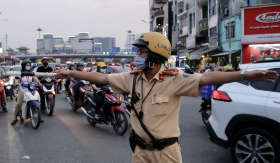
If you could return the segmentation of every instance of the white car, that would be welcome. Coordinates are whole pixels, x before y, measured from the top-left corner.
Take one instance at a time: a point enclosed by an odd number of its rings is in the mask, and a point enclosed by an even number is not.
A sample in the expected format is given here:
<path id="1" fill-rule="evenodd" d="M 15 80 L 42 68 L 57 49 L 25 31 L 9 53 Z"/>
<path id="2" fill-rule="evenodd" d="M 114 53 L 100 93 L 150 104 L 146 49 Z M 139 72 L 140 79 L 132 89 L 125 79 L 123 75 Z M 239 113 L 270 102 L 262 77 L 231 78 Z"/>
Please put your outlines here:
<path id="1" fill-rule="evenodd" d="M 212 109 L 212 113 L 206 125 L 210 136 L 210 140 L 222 147 L 226 148 L 230 148 L 232 159 L 237 163 L 280 163 L 280 79 L 276 79 L 275 82 L 269 82 L 257 81 L 253 82 L 245 81 L 231 83 L 222 85 L 218 90 L 213 92 Z M 269 61 L 261 61 L 257 63 L 240 65 L 240 68 L 245 71 L 262 70 L 270 70 L 277 71 L 280 75 L 280 60 L 275 60 Z"/>

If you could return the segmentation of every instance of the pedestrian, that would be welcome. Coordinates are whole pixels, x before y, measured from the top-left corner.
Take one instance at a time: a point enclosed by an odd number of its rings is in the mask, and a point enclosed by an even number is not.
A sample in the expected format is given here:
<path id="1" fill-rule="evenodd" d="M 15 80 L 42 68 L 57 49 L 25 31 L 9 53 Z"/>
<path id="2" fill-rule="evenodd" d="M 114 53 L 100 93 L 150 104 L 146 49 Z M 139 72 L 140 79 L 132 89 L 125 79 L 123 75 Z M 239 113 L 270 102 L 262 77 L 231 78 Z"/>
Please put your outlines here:
<path id="1" fill-rule="evenodd" d="M 269 78 L 276 79 L 279 75 L 274 71 L 261 70 L 246 72 L 233 72 L 229 73 L 219 72 L 212 72 L 205 74 L 197 74 L 189 75 L 177 70 L 166 70 L 162 65 L 167 61 L 171 54 L 171 45 L 168 39 L 160 33 L 154 32 L 150 32 L 142 35 L 133 45 L 139 47 L 135 59 L 135 63 L 138 70 L 134 70 L 130 72 L 110 74 L 95 73 L 89 72 L 65 71 L 57 71 L 58 75 L 75 77 L 95 83 L 104 84 L 110 84 L 114 93 L 132 93 L 132 104 L 131 123 L 133 130 L 131 130 L 130 143 L 133 153 L 132 162 L 145 162 L 159 163 L 182 162 L 181 149 L 178 140 L 180 135 L 179 122 L 179 113 L 181 96 L 187 96 L 198 97 L 198 96 L 203 85 L 215 85 L 244 80 L 257 81 L 261 80 L 272 82 Z"/>

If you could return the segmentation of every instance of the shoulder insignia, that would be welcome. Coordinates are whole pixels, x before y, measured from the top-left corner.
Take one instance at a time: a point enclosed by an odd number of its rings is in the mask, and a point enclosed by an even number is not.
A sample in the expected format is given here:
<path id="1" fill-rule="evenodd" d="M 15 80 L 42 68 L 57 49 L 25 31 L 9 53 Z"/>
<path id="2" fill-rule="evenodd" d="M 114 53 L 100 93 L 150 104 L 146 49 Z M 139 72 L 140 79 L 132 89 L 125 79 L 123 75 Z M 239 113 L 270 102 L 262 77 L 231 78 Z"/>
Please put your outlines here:
<path id="1" fill-rule="evenodd" d="M 136 69 L 138 70 L 133 70 L 129 73 L 131 74 L 133 74 L 137 73 L 142 72 L 142 69 Z"/>
<path id="2" fill-rule="evenodd" d="M 170 75 L 174 76 L 178 75 L 179 71 L 180 70 L 164 70 L 163 73 L 165 75 Z"/>

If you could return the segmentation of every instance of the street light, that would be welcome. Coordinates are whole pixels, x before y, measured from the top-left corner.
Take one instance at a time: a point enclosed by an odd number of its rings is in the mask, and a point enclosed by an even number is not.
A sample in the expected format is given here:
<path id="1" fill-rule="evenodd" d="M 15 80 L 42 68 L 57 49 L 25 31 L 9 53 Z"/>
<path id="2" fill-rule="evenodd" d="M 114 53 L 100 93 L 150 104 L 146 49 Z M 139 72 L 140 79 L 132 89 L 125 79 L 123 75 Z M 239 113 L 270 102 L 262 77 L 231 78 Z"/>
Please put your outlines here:
<path id="1" fill-rule="evenodd" d="M 39 44 L 40 44 L 41 44 L 40 41 L 40 33 L 42 30 L 43 29 L 39 28 L 37 30 L 39 33 Z M 40 45 L 39 46 L 38 51 L 38 58 L 39 60 L 39 55 Z"/>

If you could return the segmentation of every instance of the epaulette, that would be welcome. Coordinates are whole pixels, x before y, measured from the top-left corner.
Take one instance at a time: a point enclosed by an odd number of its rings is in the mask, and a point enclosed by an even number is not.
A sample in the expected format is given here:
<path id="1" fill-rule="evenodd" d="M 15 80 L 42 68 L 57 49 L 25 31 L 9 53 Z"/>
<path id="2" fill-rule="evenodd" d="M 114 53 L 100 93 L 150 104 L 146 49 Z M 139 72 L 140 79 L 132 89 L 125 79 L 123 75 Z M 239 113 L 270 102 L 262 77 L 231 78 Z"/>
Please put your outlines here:
<path id="1" fill-rule="evenodd" d="M 180 70 L 165 70 L 161 73 L 165 75 L 170 75 L 174 76 L 178 75 L 179 71 Z"/>
<path id="2" fill-rule="evenodd" d="M 129 73 L 131 74 L 133 74 L 137 73 L 142 72 L 142 69 L 135 69 L 137 70 L 133 70 Z"/>

